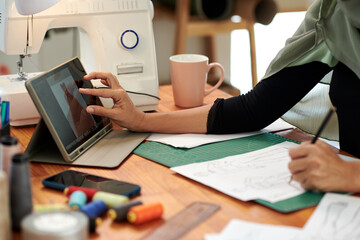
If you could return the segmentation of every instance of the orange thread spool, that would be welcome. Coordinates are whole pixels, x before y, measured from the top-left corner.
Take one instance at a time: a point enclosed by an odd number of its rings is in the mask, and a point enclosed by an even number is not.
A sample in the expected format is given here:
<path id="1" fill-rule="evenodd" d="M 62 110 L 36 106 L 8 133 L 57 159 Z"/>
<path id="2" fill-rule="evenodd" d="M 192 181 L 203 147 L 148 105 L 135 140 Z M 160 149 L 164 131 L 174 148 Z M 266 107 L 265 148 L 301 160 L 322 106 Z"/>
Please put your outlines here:
<path id="1" fill-rule="evenodd" d="M 135 224 L 139 224 L 147 222 L 161 217 L 163 213 L 163 205 L 159 202 L 156 203 L 136 206 L 135 206 L 131 208 L 130 209 L 127 215 L 127 218 L 129 222 Z"/>

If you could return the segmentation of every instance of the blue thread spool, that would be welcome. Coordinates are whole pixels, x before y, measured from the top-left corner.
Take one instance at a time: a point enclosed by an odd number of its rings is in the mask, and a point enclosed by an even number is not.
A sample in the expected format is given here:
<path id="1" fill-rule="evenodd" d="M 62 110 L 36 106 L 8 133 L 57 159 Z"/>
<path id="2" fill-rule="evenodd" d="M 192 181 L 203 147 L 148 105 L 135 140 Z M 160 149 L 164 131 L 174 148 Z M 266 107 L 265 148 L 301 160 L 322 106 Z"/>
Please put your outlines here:
<path id="1" fill-rule="evenodd" d="M 81 211 L 85 213 L 85 214 L 91 218 L 96 218 L 100 216 L 107 211 L 107 206 L 104 201 L 100 200 L 96 200 L 96 201 L 91 202 L 85 205 L 81 208 Z"/>
<path id="2" fill-rule="evenodd" d="M 81 191 L 75 191 L 70 195 L 69 202 L 69 207 L 75 210 L 79 209 L 85 205 L 87 201 L 87 197 L 85 193 Z"/>

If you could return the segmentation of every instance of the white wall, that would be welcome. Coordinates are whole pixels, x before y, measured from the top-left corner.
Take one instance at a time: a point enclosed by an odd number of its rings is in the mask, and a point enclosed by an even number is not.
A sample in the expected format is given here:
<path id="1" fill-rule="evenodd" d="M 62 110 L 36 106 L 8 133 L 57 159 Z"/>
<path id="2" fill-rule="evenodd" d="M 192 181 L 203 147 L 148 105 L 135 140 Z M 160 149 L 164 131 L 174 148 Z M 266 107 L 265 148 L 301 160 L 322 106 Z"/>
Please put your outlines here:
<path id="1" fill-rule="evenodd" d="M 260 24 L 255 24 L 255 41 L 256 49 L 257 69 L 258 81 L 263 77 L 268 66 L 280 49 L 284 47 L 286 40 L 293 35 L 303 20 L 306 12 L 294 12 L 292 13 L 278 13 L 270 25 L 265 26 Z M 232 32 L 232 43 L 231 62 L 233 71 L 231 73 L 231 84 L 237 88 L 244 94 L 252 88 L 250 62 L 250 57 L 244 53 L 250 50 L 248 41 L 246 38 L 247 31 L 243 30 L 237 30 Z"/>

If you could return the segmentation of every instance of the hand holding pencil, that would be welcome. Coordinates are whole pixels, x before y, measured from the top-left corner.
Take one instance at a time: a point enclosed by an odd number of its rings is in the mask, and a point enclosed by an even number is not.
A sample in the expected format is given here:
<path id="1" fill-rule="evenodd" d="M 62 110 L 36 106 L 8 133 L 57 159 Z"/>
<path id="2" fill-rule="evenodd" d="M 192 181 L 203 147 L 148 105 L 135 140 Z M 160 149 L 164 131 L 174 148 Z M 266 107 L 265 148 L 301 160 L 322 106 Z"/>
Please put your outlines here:
<path id="1" fill-rule="evenodd" d="M 292 179 L 299 182 L 303 188 L 308 190 L 331 191 L 351 191 L 353 184 L 349 184 L 353 177 L 351 163 L 343 161 L 334 151 L 331 146 L 322 141 L 318 140 L 318 138 L 329 120 L 335 109 L 330 109 L 326 117 L 320 127 L 317 133 L 314 137 L 311 142 L 305 142 L 300 145 L 289 150 L 289 154 L 292 160 L 288 166 L 292 175 Z"/>

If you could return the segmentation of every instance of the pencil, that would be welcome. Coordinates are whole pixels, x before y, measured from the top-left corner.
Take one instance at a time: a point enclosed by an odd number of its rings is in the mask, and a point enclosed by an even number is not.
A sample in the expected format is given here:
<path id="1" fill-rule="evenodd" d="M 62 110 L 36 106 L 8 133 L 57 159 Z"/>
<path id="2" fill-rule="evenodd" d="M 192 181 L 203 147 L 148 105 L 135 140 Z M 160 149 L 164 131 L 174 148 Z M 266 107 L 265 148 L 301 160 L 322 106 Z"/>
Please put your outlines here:
<path id="1" fill-rule="evenodd" d="M 331 106 L 326 116 L 320 126 L 320 127 L 317 132 L 313 138 L 311 142 L 311 144 L 315 144 L 320 135 L 325 127 L 329 121 L 333 113 L 336 112 L 336 107 L 332 106 Z M 289 182 L 290 184 L 293 179 L 293 176 L 291 176 Z"/>
<path id="2" fill-rule="evenodd" d="M 314 137 L 311 142 L 312 144 L 316 143 L 316 142 L 318 138 L 329 121 L 332 115 L 336 110 L 336 107 L 332 106 L 329 110 L 319 129 Z"/>

